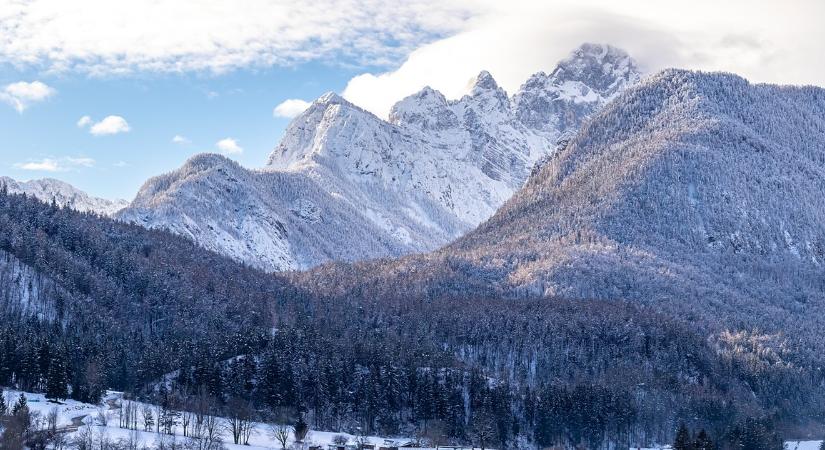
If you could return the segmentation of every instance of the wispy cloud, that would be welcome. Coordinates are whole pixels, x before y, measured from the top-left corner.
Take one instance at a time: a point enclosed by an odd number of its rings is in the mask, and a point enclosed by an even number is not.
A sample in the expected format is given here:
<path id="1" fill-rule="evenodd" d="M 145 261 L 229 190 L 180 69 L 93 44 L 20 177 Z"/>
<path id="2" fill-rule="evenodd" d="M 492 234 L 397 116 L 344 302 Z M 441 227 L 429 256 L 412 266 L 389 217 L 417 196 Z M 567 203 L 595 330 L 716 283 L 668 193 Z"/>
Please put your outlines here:
<path id="1" fill-rule="evenodd" d="M 68 170 L 61 166 L 57 160 L 49 158 L 45 158 L 38 161 L 31 161 L 22 163 L 18 163 L 14 164 L 14 167 L 19 169 L 31 171 L 37 171 L 56 172 Z"/>
<path id="2" fill-rule="evenodd" d="M 95 166 L 95 159 L 84 157 L 63 157 L 61 158 L 44 158 L 36 160 L 31 160 L 14 164 L 13 166 L 18 169 L 30 171 L 53 172 L 65 172 L 77 169 L 83 167 L 89 168 Z"/>
<path id="3" fill-rule="evenodd" d="M 239 154 L 243 152 L 243 148 L 239 146 L 236 140 L 232 138 L 224 138 L 216 143 L 216 146 L 224 155 Z"/>
<path id="4" fill-rule="evenodd" d="M 293 118 L 307 109 L 312 104 L 302 99 L 287 99 L 276 106 L 273 110 L 273 117 L 289 118 Z"/>
<path id="5" fill-rule="evenodd" d="M 0 45 L 0 62 L 59 71 L 73 70 L 102 75 L 129 73 L 134 70 L 172 72 L 209 70 L 218 72 L 242 67 L 281 65 L 333 56 L 370 65 L 383 62 L 397 61 L 422 43 L 459 28 L 469 17 L 463 1 L 413 0 L 402 2 L 380 2 L 357 0 L 319 0 L 311 2 L 295 2 L 284 0 L 248 0 L 240 4 L 223 0 L 187 0 L 164 2 L 111 2 L 104 0 L 40 0 L 5 3 L 0 15 L 0 41 L 9 45 Z"/>
<path id="6" fill-rule="evenodd" d="M 38 102 L 43 101 L 55 94 L 56 90 L 42 82 L 38 81 L 29 82 L 23 81 L 20 81 L 4 86 L 0 94 L 0 100 L 12 105 L 20 114 L 32 104 Z"/>

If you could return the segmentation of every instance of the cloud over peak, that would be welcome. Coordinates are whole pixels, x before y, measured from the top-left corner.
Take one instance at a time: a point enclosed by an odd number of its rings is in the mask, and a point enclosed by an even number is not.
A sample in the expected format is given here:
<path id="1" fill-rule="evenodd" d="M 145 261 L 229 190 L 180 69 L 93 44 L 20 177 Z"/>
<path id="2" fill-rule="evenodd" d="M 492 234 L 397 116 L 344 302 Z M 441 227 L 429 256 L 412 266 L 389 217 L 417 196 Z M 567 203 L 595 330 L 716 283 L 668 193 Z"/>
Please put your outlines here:
<path id="1" fill-rule="evenodd" d="M 287 99 L 276 106 L 273 110 L 273 116 L 283 118 L 293 118 L 305 111 L 311 104 L 311 103 L 301 99 Z"/>
<path id="2" fill-rule="evenodd" d="M 228 155 L 235 154 L 239 154 L 243 152 L 243 148 L 239 145 L 235 139 L 231 138 L 224 138 L 217 142 L 216 146 L 223 154 Z"/>
<path id="3" fill-rule="evenodd" d="M 820 23 L 825 14 L 825 3 L 817 0 L 797 0 L 790 8 L 786 3 L 763 0 L 695 0 L 691 2 L 652 2 L 644 0 L 555 0 L 539 1 L 517 0 L 502 2 L 480 0 L 473 6 L 482 5 L 464 28 L 449 36 L 420 46 L 399 66 L 387 71 L 379 70 L 361 74 L 351 79 L 341 95 L 348 100 L 386 119 L 394 102 L 428 86 L 440 91 L 451 100 L 465 94 L 467 81 L 483 70 L 489 70 L 501 86 L 512 95 L 528 77 L 537 71 L 552 71 L 558 61 L 583 42 L 607 43 L 625 49 L 649 72 L 669 67 L 734 72 L 757 82 L 825 85 L 825 60 L 813 56 L 825 53 L 825 30 Z"/>

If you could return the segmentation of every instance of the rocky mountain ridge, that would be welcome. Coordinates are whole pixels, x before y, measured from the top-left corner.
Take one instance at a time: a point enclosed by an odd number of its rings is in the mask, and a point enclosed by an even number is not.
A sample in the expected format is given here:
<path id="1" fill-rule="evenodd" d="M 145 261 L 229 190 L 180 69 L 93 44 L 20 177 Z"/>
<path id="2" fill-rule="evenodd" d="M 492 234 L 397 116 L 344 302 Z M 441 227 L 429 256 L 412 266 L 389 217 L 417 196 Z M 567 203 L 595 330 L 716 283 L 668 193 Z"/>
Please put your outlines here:
<path id="1" fill-rule="evenodd" d="M 321 97 L 291 123 L 263 169 L 247 171 L 217 156 L 196 157 L 179 170 L 147 181 L 130 207 L 119 213 L 118 218 L 151 227 L 168 229 L 188 236 L 204 246 L 266 270 L 305 269 L 329 261 L 349 261 L 432 250 L 460 236 L 493 214 L 524 182 L 536 161 L 555 151 L 557 139 L 574 131 L 584 119 L 640 78 L 636 64 L 625 52 L 609 46 L 584 44 L 566 59 L 549 75 L 538 73 L 515 95 L 510 98 L 487 72 L 480 73 L 468 95 L 452 101 L 429 87 L 398 102 L 386 122 L 331 92 Z M 230 178 L 220 167 L 233 166 Z M 212 165 L 206 170 L 192 170 L 207 163 Z"/>

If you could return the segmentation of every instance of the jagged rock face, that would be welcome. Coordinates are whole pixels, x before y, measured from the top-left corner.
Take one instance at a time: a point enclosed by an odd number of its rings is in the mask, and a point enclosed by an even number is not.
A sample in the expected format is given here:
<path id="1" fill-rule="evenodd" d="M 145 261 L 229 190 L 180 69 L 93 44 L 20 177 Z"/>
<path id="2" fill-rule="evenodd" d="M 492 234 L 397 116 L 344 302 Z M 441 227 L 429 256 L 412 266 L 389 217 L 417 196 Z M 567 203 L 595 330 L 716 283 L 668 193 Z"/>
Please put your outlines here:
<path id="1" fill-rule="evenodd" d="M 202 181 L 220 175 L 211 170 L 195 178 L 188 173 L 200 162 L 191 160 L 183 170 L 148 181 L 131 208 L 118 216 L 151 227 L 163 227 L 190 236 L 202 245 L 268 270 L 303 269 L 331 260 L 348 261 L 431 250 L 456 238 L 489 217 L 525 182 L 534 163 L 555 150 L 557 138 L 578 128 L 582 120 L 606 101 L 606 96 L 597 102 L 589 101 L 596 91 L 613 94 L 638 79 L 634 62 L 626 54 L 610 47 L 586 45 L 574 52 L 566 62 L 568 68 L 553 73 L 577 71 L 581 95 L 571 92 L 553 101 L 553 112 L 541 112 L 552 124 L 531 125 L 518 118 L 519 98 L 524 109 L 533 96 L 553 97 L 536 86 L 530 92 L 524 88 L 511 99 L 488 72 L 482 72 L 466 96 L 451 101 L 429 87 L 397 103 L 387 122 L 332 93 L 322 96 L 292 122 L 262 171 L 235 174 L 241 184 L 255 183 L 255 188 L 246 186 L 229 201 L 221 181 Z M 235 202 L 247 202 L 256 213 L 245 216 L 243 223 L 232 215 Z M 294 190 L 303 196 L 297 204 L 280 199 Z M 349 229 L 366 230 L 363 239 L 346 234 Z M 341 212 L 334 222 L 322 220 L 332 210 Z M 212 199 L 201 206 L 208 211 L 196 210 L 199 197 Z M 313 242 L 308 236 L 323 236 L 324 242 Z M 585 83 L 591 79 L 600 83 L 590 89 Z M 583 73 L 590 69 L 599 71 L 598 77 Z M 286 217 L 303 219 L 293 224 Z M 622 78 L 607 82 L 611 74 Z M 276 177 L 282 185 L 271 184 Z"/>
<path id="2" fill-rule="evenodd" d="M 560 63 L 556 69 L 548 75 L 542 72 L 535 74 L 522 86 L 520 91 L 513 100 L 516 118 L 527 127 L 542 130 L 564 130 L 577 127 L 584 119 L 600 108 L 627 87 L 637 82 L 640 76 L 640 72 L 634 60 L 621 50 L 608 46 L 585 44 Z"/>
<path id="3" fill-rule="evenodd" d="M 25 182 L 20 182 L 8 177 L 0 177 L 0 184 L 5 185 L 10 193 L 26 194 L 48 203 L 54 201 L 58 206 L 70 208 L 82 212 L 91 212 L 107 216 L 111 216 L 127 206 L 128 202 L 124 200 L 111 200 L 93 197 L 69 184 L 59 180 L 47 178 Z"/>

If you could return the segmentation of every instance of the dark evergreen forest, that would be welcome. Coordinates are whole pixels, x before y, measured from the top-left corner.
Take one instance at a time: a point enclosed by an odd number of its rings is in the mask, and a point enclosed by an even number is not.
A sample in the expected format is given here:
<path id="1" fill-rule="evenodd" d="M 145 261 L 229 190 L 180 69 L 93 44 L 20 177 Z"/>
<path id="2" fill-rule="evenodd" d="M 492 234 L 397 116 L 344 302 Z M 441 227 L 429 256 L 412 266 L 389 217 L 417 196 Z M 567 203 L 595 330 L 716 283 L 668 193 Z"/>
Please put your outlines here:
<path id="1" fill-rule="evenodd" d="M 183 411 L 204 397 L 215 413 L 227 414 L 241 406 L 259 420 L 293 420 L 303 415 L 313 429 L 420 436 L 442 444 L 453 442 L 500 448 L 578 444 L 590 448 L 672 441 L 680 424 L 706 431 L 712 440 L 735 439 L 744 427 L 791 427 L 817 415 L 821 404 L 813 394 L 819 374 L 749 358 L 710 343 L 701 324 L 655 311 L 654 307 L 619 301 L 546 298 L 513 300 L 471 295 L 406 295 L 400 283 L 395 294 L 376 298 L 368 295 L 318 296 L 292 284 L 287 277 L 263 273 L 202 249 L 184 238 L 50 205 L 0 190 L 0 385 L 45 392 L 51 397 L 97 402 L 105 389 L 123 390 L 131 397 L 161 403 Z"/>

